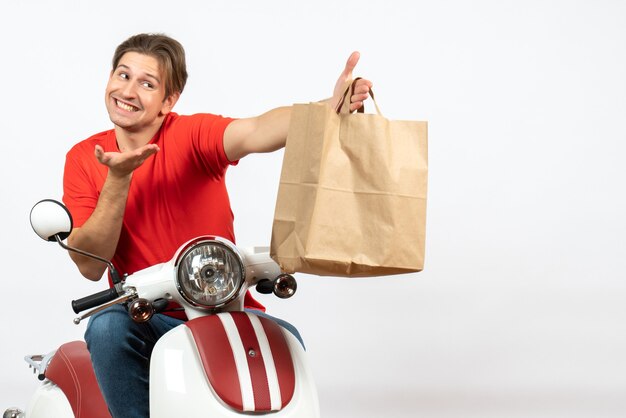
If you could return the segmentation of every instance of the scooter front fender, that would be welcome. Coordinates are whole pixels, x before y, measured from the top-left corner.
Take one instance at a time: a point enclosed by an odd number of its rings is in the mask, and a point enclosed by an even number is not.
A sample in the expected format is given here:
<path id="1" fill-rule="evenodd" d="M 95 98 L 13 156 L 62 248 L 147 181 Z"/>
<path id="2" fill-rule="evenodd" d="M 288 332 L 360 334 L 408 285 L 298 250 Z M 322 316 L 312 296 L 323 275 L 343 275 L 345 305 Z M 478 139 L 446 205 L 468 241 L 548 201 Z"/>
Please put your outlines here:
<path id="1" fill-rule="evenodd" d="M 150 365 L 150 402 L 151 418 L 169 418 L 173 416 L 183 416 L 191 418 L 211 417 L 218 418 L 234 418 L 251 414 L 279 418 L 319 418 L 319 405 L 313 377 L 306 361 L 306 355 L 299 341 L 288 331 L 278 327 L 284 346 L 283 350 L 290 358 L 287 364 L 273 355 L 261 354 L 266 349 L 247 347 L 245 334 L 238 338 L 239 332 L 230 330 L 230 334 L 210 350 L 203 349 L 203 342 L 197 340 L 215 334 L 206 329 L 222 327 L 234 318 L 234 322 L 244 321 L 250 315 L 251 323 L 259 323 L 255 314 L 240 312 L 225 312 L 219 314 L 193 320 L 170 331 L 158 341 L 152 353 Z M 282 387 L 274 390 L 280 392 L 278 401 L 272 398 L 272 410 L 262 411 L 256 409 L 262 402 L 251 382 L 242 383 L 254 367 L 254 361 L 264 362 L 268 374 L 283 374 L 282 370 L 272 370 L 272 368 L 290 368 L 294 380 L 290 383 L 292 391 L 285 392 Z M 236 362 L 238 378 L 216 369 L 207 370 L 205 366 L 211 353 L 227 353 L 233 351 L 232 360 Z M 228 399 L 224 400 L 224 391 L 239 392 L 245 406 L 238 408 Z M 254 332 L 261 340 L 265 339 L 256 328 Z M 269 357 L 273 357 L 275 364 L 266 365 Z M 193 331 L 194 320 L 198 327 L 202 332 Z M 222 360 L 217 358 L 217 369 L 221 368 Z M 217 388 L 211 383 L 215 379 L 221 387 Z M 255 357 L 255 361 L 247 360 L 247 356 Z M 250 393 L 246 398 L 244 392 Z"/>

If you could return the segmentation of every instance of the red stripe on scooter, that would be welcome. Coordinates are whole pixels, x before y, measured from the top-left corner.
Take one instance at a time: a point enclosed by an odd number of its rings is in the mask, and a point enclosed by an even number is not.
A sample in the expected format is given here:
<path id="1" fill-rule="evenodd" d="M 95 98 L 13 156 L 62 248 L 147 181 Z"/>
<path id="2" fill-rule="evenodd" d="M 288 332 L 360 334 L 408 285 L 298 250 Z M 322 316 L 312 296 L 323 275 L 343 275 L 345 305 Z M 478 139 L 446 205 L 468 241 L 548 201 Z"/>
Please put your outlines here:
<path id="1" fill-rule="evenodd" d="M 270 394 L 266 371 L 259 343 L 250 320 L 246 314 L 242 312 L 235 312 L 231 314 L 240 335 L 246 355 L 251 379 L 254 397 L 255 411 L 260 412 L 271 411 L 271 403 Z M 253 351 L 255 355 L 249 355 Z"/>
<path id="2" fill-rule="evenodd" d="M 243 403 L 238 374 L 232 349 L 222 323 L 216 314 L 191 320 L 185 323 L 192 333 L 209 382 L 219 397 L 227 404 L 237 410 L 243 411 Z"/>
<path id="3" fill-rule="evenodd" d="M 295 372 L 291 353 L 281 327 L 273 321 L 260 316 L 260 319 L 268 339 L 270 346 L 278 378 L 280 388 L 282 404 L 283 408 L 290 402 L 293 396 L 295 388 Z"/>

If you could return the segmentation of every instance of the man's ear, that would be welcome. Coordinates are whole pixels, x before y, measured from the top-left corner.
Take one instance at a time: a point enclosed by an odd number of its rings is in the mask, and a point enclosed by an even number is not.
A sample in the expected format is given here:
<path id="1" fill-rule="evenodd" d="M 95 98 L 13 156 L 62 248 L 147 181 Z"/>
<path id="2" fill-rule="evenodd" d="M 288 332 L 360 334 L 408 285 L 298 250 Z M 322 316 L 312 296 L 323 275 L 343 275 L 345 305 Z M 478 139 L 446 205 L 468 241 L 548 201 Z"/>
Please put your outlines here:
<path id="1" fill-rule="evenodd" d="M 180 96 L 180 92 L 176 92 L 167 97 L 163 102 L 161 111 L 161 115 L 166 115 L 171 112 L 172 109 L 178 100 Z"/>

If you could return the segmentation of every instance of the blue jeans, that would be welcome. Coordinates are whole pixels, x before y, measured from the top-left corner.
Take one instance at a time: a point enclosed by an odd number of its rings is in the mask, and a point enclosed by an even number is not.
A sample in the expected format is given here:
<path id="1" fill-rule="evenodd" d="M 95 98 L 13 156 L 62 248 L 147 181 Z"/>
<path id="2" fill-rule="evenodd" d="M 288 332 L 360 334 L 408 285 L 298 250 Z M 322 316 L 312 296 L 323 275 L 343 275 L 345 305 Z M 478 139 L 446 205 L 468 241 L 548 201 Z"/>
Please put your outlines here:
<path id="1" fill-rule="evenodd" d="M 162 314 L 157 314 L 148 322 L 139 324 L 132 320 L 123 306 L 115 305 L 94 315 L 90 318 L 85 337 L 97 380 L 112 417 L 117 418 L 149 418 L 149 369 L 150 355 L 158 339 L 170 330 L 185 322 Z M 296 328 L 286 322 L 256 310 L 250 311 L 258 315 L 272 319 L 295 335 L 302 344 L 302 339 Z"/>

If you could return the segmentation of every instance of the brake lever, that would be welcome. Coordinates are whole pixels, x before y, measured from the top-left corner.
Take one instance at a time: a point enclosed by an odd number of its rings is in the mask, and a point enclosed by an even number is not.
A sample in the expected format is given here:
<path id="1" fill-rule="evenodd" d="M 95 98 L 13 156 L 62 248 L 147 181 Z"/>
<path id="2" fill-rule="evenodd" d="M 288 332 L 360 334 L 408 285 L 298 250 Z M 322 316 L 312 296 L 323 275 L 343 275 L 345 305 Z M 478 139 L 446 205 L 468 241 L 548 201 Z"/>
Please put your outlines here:
<path id="1" fill-rule="evenodd" d="M 78 317 L 73 320 L 74 324 L 78 325 L 82 320 L 91 316 L 94 314 L 99 312 L 107 308 L 116 304 L 123 303 L 135 298 L 137 295 L 135 289 L 128 289 L 125 294 L 111 301 L 97 307 L 89 311 Z"/>

